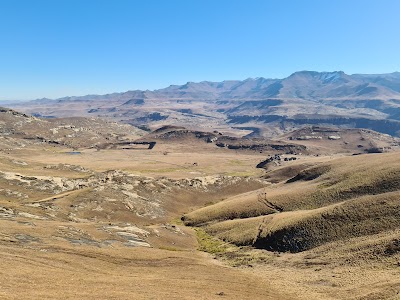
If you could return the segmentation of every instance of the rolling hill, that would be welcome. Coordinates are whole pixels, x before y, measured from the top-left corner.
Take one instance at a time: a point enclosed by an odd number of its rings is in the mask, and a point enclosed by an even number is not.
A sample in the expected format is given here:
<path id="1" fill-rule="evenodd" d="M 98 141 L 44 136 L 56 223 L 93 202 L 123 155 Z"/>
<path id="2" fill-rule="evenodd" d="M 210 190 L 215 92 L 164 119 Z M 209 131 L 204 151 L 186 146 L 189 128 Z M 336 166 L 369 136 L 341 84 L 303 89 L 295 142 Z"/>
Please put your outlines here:
<path id="1" fill-rule="evenodd" d="M 341 241 L 353 237 L 358 237 L 392 230 L 400 226 L 399 210 L 400 171 L 398 153 L 388 154 L 369 154 L 367 160 L 364 155 L 341 158 L 331 162 L 321 163 L 303 169 L 293 176 L 290 172 L 288 178 L 281 178 L 280 182 L 271 187 L 235 196 L 185 215 L 183 219 L 187 225 L 203 226 L 210 234 L 239 245 L 253 245 L 254 247 L 283 252 L 298 252 L 308 250 L 332 241 Z M 288 167 L 269 171 L 271 177 Z"/>

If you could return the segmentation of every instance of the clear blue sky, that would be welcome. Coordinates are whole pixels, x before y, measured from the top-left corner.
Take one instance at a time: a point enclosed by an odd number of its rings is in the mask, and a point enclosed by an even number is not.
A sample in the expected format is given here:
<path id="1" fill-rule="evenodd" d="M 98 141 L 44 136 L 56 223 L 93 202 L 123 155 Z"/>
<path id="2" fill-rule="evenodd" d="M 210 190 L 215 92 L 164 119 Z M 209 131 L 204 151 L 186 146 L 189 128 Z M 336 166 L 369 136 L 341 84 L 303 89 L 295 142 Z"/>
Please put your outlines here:
<path id="1" fill-rule="evenodd" d="M 341 69 L 347 73 L 386 73 L 400 70 L 400 0 L 307 0 L 260 0 L 227 1 L 223 0 L 107 0 L 0 0 L 0 99 L 28 99 L 97 93 L 118 92 L 135 89 L 153 89 L 191 81 L 237 79 L 252 77 L 283 78 L 298 70 L 332 71 Z"/>

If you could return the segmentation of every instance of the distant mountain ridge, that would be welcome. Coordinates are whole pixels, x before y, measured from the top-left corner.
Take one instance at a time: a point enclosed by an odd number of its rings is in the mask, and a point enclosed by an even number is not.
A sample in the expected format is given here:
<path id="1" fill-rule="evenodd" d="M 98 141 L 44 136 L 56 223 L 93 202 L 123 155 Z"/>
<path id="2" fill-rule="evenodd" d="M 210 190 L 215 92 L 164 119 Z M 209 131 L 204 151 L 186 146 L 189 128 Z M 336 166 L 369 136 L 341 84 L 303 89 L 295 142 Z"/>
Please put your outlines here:
<path id="1" fill-rule="evenodd" d="M 341 71 L 326 72 L 306 71 L 298 71 L 283 79 L 253 78 L 242 80 L 230 80 L 219 82 L 204 81 L 200 82 L 188 82 L 182 85 L 175 85 L 155 90 L 136 90 L 119 93 L 65 97 L 54 100 L 40 99 L 12 105 L 16 109 L 39 116 L 49 117 L 84 116 L 105 117 L 135 125 L 141 125 L 153 128 L 168 124 L 189 127 L 220 128 L 231 128 L 240 126 L 248 128 L 258 128 L 257 131 L 269 135 L 280 134 L 304 125 L 316 125 L 348 127 L 357 127 L 361 126 L 392 135 L 400 136 L 400 73 L 376 74 L 357 74 L 349 75 Z"/>
<path id="2" fill-rule="evenodd" d="M 370 98 L 393 98 L 400 99 L 400 72 L 396 72 L 384 74 L 358 74 L 348 75 L 341 71 L 326 72 L 308 71 L 298 71 L 283 79 L 272 79 L 261 77 L 242 80 L 228 80 L 220 82 L 205 81 L 197 82 L 188 82 L 182 85 L 171 85 L 165 88 L 153 90 L 135 90 L 119 93 L 114 93 L 101 95 L 70 96 L 54 99 L 59 101 L 82 100 L 104 100 L 120 98 L 142 98 L 146 99 L 161 98 L 191 98 L 196 99 L 201 98 L 205 100 L 228 99 L 269 98 L 280 98 L 323 99 L 351 97 Z M 33 100 L 38 102 L 52 100 L 47 98 Z"/>

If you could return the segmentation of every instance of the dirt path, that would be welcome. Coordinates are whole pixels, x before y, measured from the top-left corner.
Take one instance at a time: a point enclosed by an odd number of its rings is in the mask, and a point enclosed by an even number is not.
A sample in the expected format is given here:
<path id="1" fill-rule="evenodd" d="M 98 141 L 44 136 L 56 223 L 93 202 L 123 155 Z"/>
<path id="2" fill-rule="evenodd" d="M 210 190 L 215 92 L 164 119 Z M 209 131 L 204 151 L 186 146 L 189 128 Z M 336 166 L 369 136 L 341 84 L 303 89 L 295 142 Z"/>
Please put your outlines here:
<path id="1" fill-rule="evenodd" d="M 45 198 L 33 201 L 31 202 L 34 203 L 38 203 L 52 201 L 58 200 L 62 198 L 78 192 L 81 192 L 88 189 L 80 189 L 78 190 L 74 190 L 58 194 L 54 195 L 50 197 Z"/>

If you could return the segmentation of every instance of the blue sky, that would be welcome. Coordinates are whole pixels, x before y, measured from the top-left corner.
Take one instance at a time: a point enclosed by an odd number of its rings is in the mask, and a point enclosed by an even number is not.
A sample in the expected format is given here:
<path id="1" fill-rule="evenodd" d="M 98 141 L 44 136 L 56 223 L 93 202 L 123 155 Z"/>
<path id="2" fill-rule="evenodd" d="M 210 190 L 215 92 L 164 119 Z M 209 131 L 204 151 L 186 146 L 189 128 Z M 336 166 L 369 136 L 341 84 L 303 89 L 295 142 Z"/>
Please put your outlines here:
<path id="1" fill-rule="evenodd" d="M 202 0 L 108 0 L 0 0 L 0 100 L 29 99 L 47 97 L 52 98 L 71 95 L 99 94 L 137 89 L 153 89 L 165 87 L 171 84 L 182 84 L 188 81 L 243 79 L 250 77 L 264 77 L 283 78 L 298 70 L 332 71 L 341 69 L 347 73 L 386 73 L 400 70 L 400 24 L 399 19 L 400 1 L 396 0 L 317 0 L 276 0 L 248 1 Z"/>

